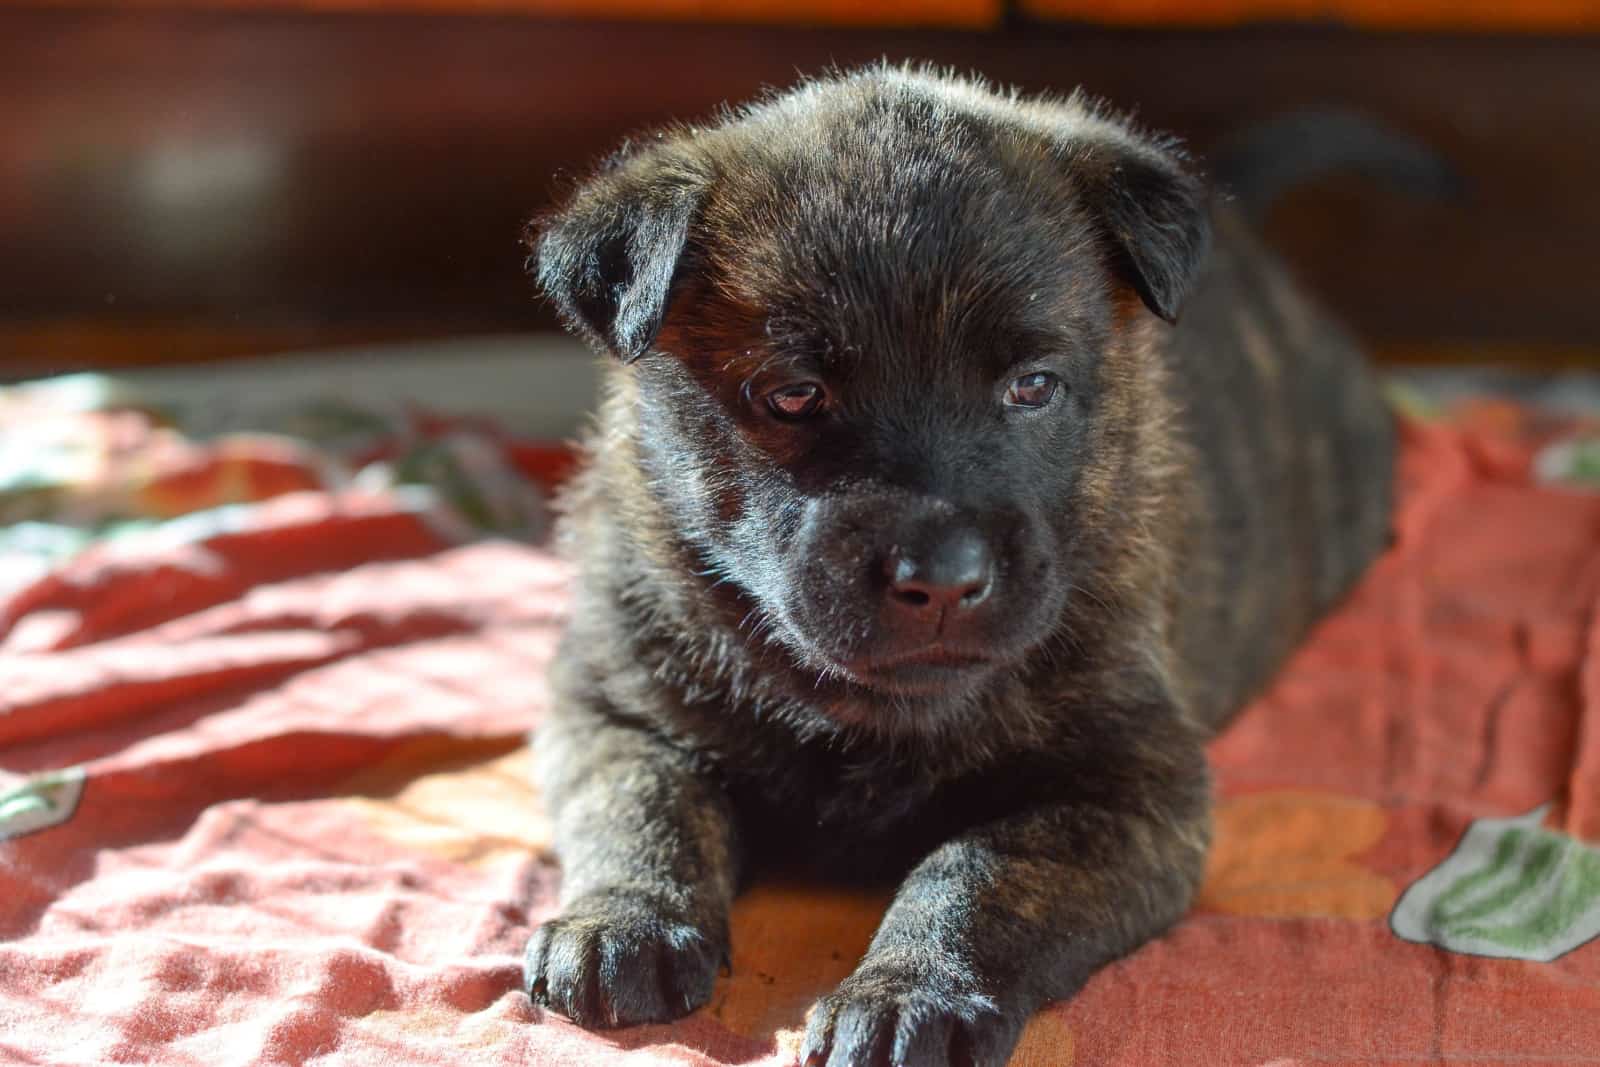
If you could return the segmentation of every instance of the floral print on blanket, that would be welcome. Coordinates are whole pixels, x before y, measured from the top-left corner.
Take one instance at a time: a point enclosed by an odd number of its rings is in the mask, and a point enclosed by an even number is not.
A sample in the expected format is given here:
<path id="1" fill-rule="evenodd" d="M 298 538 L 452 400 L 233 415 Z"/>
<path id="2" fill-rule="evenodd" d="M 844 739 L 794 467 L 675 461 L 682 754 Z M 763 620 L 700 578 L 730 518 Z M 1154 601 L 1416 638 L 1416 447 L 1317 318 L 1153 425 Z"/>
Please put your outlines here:
<path id="1" fill-rule="evenodd" d="M 424 487 L 478 530 L 536 541 L 548 527 L 547 490 L 565 449 L 516 441 L 494 426 L 467 419 L 448 419 L 388 403 L 320 399 L 293 406 L 240 407 L 223 433 L 203 411 L 164 410 L 126 383 L 95 375 L 75 375 L 0 390 L 0 591 L 27 583 L 97 541 L 139 535 L 182 516 L 202 516 L 227 505 L 249 504 L 298 491 Z"/>
<path id="2" fill-rule="evenodd" d="M 84 780 L 83 772 L 78 767 L 32 776 L 7 784 L 4 774 L 0 774 L 0 841 L 49 828 L 70 819 L 81 796 Z"/>
<path id="3" fill-rule="evenodd" d="M 1475 820 L 1451 855 L 1411 887 L 1398 902 L 1391 917 L 1391 927 L 1400 938 L 1468 954 L 1549 962 L 1600 936 L 1600 851 L 1544 825 L 1548 804 L 1518 817 Z"/>

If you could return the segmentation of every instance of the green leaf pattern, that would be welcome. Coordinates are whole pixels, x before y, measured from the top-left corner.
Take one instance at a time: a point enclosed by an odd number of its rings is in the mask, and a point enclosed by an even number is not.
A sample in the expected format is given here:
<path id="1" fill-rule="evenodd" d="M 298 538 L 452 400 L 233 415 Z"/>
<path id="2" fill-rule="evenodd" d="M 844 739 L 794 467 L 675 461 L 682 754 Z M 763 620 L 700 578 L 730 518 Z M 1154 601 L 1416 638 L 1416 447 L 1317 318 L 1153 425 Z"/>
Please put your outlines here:
<path id="1" fill-rule="evenodd" d="M 1600 490 L 1600 437 L 1590 436 L 1561 441 L 1545 447 L 1534 461 L 1534 473 L 1542 483 L 1574 489 Z"/>
<path id="2" fill-rule="evenodd" d="M 55 826 L 68 820 L 76 810 L 84 785 L 85 777 L 81 768 L 69 768 L 29 777 L 9 786 L 0 783 L 0 842 Z"/>
<path id="3" fill-rule="evenodd" d="M 1390 917 L 1394 934 L 1408 941 L 1431 944 L 1465 954 L 1549 962 L 1600 936 L 1600 851 L 1569 836 L 1541 825 L 1549 807 L 1545 805 L 1519 817 L 1474 820 L 1453 853 L 1403 894 Z"/>

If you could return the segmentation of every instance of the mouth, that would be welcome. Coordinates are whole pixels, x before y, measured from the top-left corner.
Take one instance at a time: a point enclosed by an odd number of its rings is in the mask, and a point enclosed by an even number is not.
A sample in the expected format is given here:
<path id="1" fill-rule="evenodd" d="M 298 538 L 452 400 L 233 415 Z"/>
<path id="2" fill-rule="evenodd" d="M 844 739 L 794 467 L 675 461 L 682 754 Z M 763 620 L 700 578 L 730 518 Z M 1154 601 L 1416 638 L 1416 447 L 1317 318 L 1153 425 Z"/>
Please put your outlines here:
<path id="1" fill-rule="evenodd" d="M 903 654 L 862 660 L 840 665 L 851 679 L 863 687 L 904 695 L 929 695 L 948 690 L 969 688 L 974 678 L 986 672 L 992 662 L 990 657 L 975 651 L 939 644 L 933 644 Z"/>

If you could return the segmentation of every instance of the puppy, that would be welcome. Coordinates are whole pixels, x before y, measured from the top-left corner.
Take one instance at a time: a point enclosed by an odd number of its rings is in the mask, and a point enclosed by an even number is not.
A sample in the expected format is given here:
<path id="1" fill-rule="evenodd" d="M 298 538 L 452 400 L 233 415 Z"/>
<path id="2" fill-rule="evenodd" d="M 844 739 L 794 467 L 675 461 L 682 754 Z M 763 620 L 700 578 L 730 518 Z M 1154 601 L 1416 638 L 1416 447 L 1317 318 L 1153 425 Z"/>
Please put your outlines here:
<path id="1" fill-rule="evenodd" d="M 583 468 L 565 501 L 564 544 L 578 565 L 577 600 L 553 678 L 556 703 L 535 747 L 564 873 L 560 916 L 539 927 L 526 953 L 531 998 L 589 1027 L 671 1020 L 706 1003 L 728 951 L 729 905 L 750 870 L 782 861 L 846 879 L 900 879 L 894 899 L 856 971 L 810 1012 L 802 1059 L 825 1065 L 1004 1064 L 1030 1014 L 1176 922 L 1194 895 L 1208 845 L 1207 736 L 1268 679 L 1309 626 L 1349 588 L 1386 541 L 1394 443 L 1392 420 L 1350 340 L 1300 295 L 1177 147 L 1082 99 L 1025 99 L 935 73 L 882 66 L 813 81 L 700 127 L 678 127 L 625 147 L 533 232 L 536 278 L 574 331 L 608 358 L 604 397 Z"/>

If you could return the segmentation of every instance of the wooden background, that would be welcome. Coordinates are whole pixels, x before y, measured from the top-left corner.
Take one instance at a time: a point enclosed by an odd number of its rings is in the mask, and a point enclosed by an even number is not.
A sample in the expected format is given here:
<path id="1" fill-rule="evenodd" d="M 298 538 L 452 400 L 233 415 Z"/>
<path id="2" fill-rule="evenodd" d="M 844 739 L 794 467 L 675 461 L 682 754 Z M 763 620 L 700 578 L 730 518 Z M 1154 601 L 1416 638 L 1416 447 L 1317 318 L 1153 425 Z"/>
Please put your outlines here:
<path id="1" fill-rule="evenodd" d="M 0 7 L 0 378 L 66 368 L 219 357 L 347 341 L 538 329 L 552 325 L 520 274 L 519 227 L 561 184 L 627 133 L 671 117 L 690 117 L 826 64 L 917 57 L 974 69 L 1030 89 L 1088 87 L 1205 147 L 1240 124 L 1296 107 L 1336 104 L 1365 108 L 1428 140 L 1453 159 L 1475 186 L 1469 202 L 1425 205 L 1351 179 L 1299 192 L 1274 217 L 1271 236 L 1310 283 L 1394 359 L 1515 357 L 1545 363 L 1592 363 L 1600 330 L 1600 37 L 1523 33 L 1360 33 L 1327 25 L 1141 30 L 1039 22 L 1011 13 L 989 30 L 567 20 L 509 15 L 314 11 L 14 4 Z"/>

